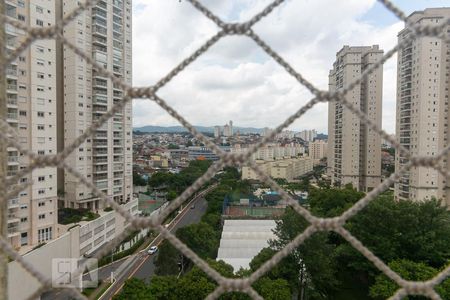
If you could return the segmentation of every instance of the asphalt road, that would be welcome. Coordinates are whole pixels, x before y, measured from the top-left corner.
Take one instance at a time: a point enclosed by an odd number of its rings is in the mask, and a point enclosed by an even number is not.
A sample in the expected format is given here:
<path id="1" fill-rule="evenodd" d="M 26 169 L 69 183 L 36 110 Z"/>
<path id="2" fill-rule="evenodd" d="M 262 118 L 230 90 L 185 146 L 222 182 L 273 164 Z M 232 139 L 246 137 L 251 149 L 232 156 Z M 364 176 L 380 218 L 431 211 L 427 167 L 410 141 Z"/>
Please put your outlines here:
<path id="1" fill-rule="evenodd" d="M 157 255 L 148 255 L 146 251 L 142 251 L 125 259 L 120 260 L 98 270 L 98 280 L 104 280 L 110 278 L 111 272 L 115 272 L 116 282 L 105 295 L 99 299 L 104 300 L 111 299 L 113 295 L 120 291 L 123 286 L 123 283 L 129 278 L 134 277 L 146 280 L 147 281 L 154 273 L 155 268 L 154 264 L 154 260 Z M 194 200 L 192 200 L 190 206 L 185 208 L 176 218 L 168 229 L 173 233 L 180 228 L 194 223 L 198 223 L 206 211 L 207 207 L 207 202 L 203 197 L 199 196 Z M 45 293 L 41 295 L 41 299 L 46 300 L 64 300 L 69 299 L 66 290 L 58 290 Z M 150 246 L 159 245 L 163 240 L 159 235 Z M 121 274 L 116 274 L 118 270 Z"/>
<path id="2" fill-rule="evenodd" d="M 197 200 L 194 209 L 189 209 L 186 213 L 182 219 L 171 228 L 171 232 L 175 233 L 177 229 L 194 223 L 198 223 L 203 215 L 206 211 L 207 207 L 207 203 L 203 197 Z M 144 261 L 140 267 L 136 271 L 132 276 L 137 278 L 146 280 L 153 275 L 155 270 L 154 261 L 157 255 L 149 255 L 145 254 L 141 259 L 141 261 Z"/>
<path id="3" fill-rule="evenodd" d="M 148 280 L 154 273 L 155 268 L 154 263 L 155 255 L 148 255 L 145 250 L 129 259 L 126 263 L 125 270 L 120 275 L 116 277 L 116 281 L 112 287 L 99 299 L 102 300 L 108 300 L 121 290 L 126 280 L 132 277 Z M 176 232 L 177 229 L 195 223 L 199 222 L 201 218 L 206 211 L 207 207 L 207 203 L 203 197 L 198 197 L 191 201 L 190 207 L 186 207 L 168 229 L 172 232 Z M 163 240 L 161 236 L 158 236 L 153 243 L 148 246 L 159 245 Z M 193 204 L 195 208 L 191 208 Z"/>

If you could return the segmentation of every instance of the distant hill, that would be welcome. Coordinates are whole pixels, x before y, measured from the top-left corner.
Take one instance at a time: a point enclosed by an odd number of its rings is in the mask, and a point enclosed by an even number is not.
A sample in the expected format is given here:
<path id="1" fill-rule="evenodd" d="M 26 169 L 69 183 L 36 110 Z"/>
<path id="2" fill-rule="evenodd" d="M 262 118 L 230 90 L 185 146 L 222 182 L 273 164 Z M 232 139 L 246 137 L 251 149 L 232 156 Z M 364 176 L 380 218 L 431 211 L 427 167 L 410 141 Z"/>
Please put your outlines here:
<path id="1" fill-rule="evenodd" d="M 181 126 L 157 126 L 147 125 L 149 126 L 137 127 L 133 128 L 133 131 L 138 131 L 148 133 L 178 133 L 187 132 L 187 129 Z M 263 129 L 258 128 L 246 127 L 233 127 L 234 132 L 238 131 L 243 134 L 254 133 L 262 133 Z M 208 133 L 214 133 L 214 127 L 196 126 L 195 127 L 198 131 Z"/>
<path id="2" fill-rule="evenodd" d="M 321 140 L 326 140 L 328 139 L 328 135 L 324 134 L 317 134 L 316 139 Z"/>
<path id="3" fill-rule="evenodd" d="M 142 133 L 178 133 L 189 132 L 184 127 L 180 126 L 159 126 L 147 125 L 149 126 L 137 127 L 133 128 L 133 131 L 138 131 Z M 258 134 L 262 134 L 264 130 L 263 128 L 243 127 L 233 127 L 234 132 L 238 131 L 242 134 L 247 134 L 251 133 Z M 214 126 L 194 126 L 199 132 L 208 133 L 214 133 Z M 316 138 L 319 139 L 326 139 L 329 137 L 325 134 L 318 134 Z"/>

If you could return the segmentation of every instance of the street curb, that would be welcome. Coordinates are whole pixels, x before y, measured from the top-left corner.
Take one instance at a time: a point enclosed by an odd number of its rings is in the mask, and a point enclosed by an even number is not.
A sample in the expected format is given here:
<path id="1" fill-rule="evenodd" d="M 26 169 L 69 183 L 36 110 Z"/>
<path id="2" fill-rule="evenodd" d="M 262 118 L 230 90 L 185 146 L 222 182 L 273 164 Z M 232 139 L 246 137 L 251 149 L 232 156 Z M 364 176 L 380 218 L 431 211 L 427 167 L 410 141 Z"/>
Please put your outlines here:
<path id="1" fill-rule="evenodd" d="M 113 277 L 113 282 L 111 284 L 108 288 L 108 289 L 105 290 L 102 294 L 97 297 L 97 299 L 101 299 L 109 290 L 110 289 L 111 289 L 116 281 L 115 277 L 114 279 Z"/>
<path id="2" fill-rule="evenodd" d="M 207 194 L 213 190 L 218 186 L 214 185 L 200 192 L 199 193 L 195 198 L 188 202 L 188 205 L 186 205 L 185 209 L 179 214 L 169 223 L 168 224 L 168 228 L 167 228 L 170 232 L 171 228 L 170 227 L 174 221 L 177 221 L 177 224 L 187 212 L 190 209 L 191 203 L 198 200 L 199 196 L 204 196 L 202 195 Z M 149 243 L 148 247 L 142 250 L 141 251 L 134 254 L 133 255 L 147 251 L 147 248 L 148 248 L 152 245 L 154 241 L 160 237 L 161 233 L 159 233 L 151 243 Z M 115 291 L 114 295 L 115 295 L 121 291 L 125 282 Z M 127 278 L 129 278 L 134 274 L 132 274 Z M 112 287 L 115 285 L 113 284 L 110 286 Z"/>

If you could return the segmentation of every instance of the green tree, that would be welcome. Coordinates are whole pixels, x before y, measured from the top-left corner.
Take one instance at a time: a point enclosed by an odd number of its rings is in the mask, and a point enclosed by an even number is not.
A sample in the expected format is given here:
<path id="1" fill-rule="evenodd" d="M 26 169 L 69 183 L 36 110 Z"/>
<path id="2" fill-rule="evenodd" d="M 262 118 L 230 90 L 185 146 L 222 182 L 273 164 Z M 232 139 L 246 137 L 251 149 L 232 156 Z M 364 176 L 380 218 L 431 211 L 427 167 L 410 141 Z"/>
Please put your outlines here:
<path id="1" fill-rule="evenodd" d="M 280 300 L 291 299 L 291 293 L 288 281 L 280 278 L 280 279 L 273 280 L 266 277 L 264 277 L 256 281 L 253 285 L 255 289 L 264 299 L 269 300 Z"/>
<path id="2" fill-rule="evenodd" d="M 208 224 L 203 222 L 199 222 L 201 223 L 194 224 L 184 227 L 178 229 L 176 234 L 187 246 L 201 257 L 204 258 L 216 258 L 220 238 L 215 230 Z"/>
<path id="3" fill-rule="evenodd" d="M 169 144 L 168 147 L 168 149 L 179 149 L 179 146 L 175 144 Z"/>
<path id="4" fill-rule="evenodd" d="M 423 263 L 417 263 L 407 260 L 394 260 L 388 264 L 391 269 L 399 274 L 404 279 L 414 281 L 425 281 L 434 277 L 438 272 L 438 270 Z M 392 296 L 399 287 L 399 286 L 385 275 L 381 274 L 376 277 L 375 284 L 370 287 L 370 296 L 376 299 L 386 299 Z M 440 295 L 442 299 L 450 299 L 450 278 L 436 287 L 436 290 Z M 425 297 L 411 296 L 403 299 L 428 299 Z"/>
<path id="5" fill-rule="evenodd" d="M 147 185 L 147 181 L 139 174 L 137 172 L 133 172 L 133 184 L 137 186 L 145 186 Z"/>
<path id="6" fill-rule="evenodd" d="M 334 245 L 328 243 L 328 237 L 326 233 L 316 233 L 293 251 L 290 255 L 291 262 L 299 274 L 296 278 L 300 278 L 297 285 L 300 295 L 306 294 L 315 299 L 329 299 L 336 289 L 339 283 L 337 279 L 337 264 L 335 260 L 334 249 Z M 305 230 L 308 224 L 306 221 L 291 208 L 288 208 L 280 221 L 278 221 L 274 231 L 278 239 L 271 242 L 272 247 L 278 250 L 283 248 L 299 234 Z M 290 282 L 295 280 L 293 277 Z"/>
<path id="7" fill-rule="evenodd" d="M 143 280 L 135 278 L 131 278 L 126 280 L 121 292 L 113 297 L 114 300 L 155 300 L 156 298 L 152 296 L 147 285 Z"/>
<path id="8" fill-rule="evenodd" d="M 178 285 L 177 281 L 178 281 L 176 276 L 153 276 L 151 279 L 150 284 L 148 288 L 150 294 L 156 299 L 177 300 L 176 295 L 176 290 Z"/>
<path id="9" fill-rule="evenodd" d="M 315 215 L 322 217 L 334 217 L 339 215 L 343 212 L 349 208 L 360 199 L 364 196 L 364 193 L 358 192 L 354 189 L 348 186 L 342 189 L 310 189 L 309 202 L 312 210 Z"/>
<path id="10" fill-rule="evenodd" d="M 161 244 L 159 248 L 159 253 L 155 260 L 155 274 L 160 275 L 177 275 L 179 272 L 179 268 L 178 264 L 181 260 L 181 255 L 179 251 L 171 244 L 165 239 Z"/>

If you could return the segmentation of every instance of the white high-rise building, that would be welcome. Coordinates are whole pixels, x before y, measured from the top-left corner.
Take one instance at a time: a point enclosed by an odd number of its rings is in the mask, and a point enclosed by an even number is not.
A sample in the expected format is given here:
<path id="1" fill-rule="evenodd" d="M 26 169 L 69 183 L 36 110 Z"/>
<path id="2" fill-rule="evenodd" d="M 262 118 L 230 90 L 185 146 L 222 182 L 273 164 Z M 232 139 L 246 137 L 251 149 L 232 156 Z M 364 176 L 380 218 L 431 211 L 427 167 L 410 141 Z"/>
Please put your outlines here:
<path id="1" fill-rule="evenodd" d="M 297 137 L 299 137 L 305 141 L 308 142 L 314 141 L 317 135 L 317 133 L 315 129 L 311 130 L 304 130 L 296 134 Z"/>
<path id="2" fill-rule="evenodd" d="M 381 140 L 379 134 L 368 128 L 364 122 L 341 103 L 333 101 L 329 102 L 328 139 L 328 169 L 332 184 L 339 186 L 350 184 L 355 188 L 361 191 L 370 191 L 381 183 Z M 329 92 L 339 91 L 359 77 L 369 67 L 381 59 L 383 51 L 376 45 L 371 47 L 353 47 L 345 46 L 337 53 L 337 57 L 329 76 Z M 381 127 L 383 70 L 381 66 L 373 72 L 346 94 L 346 100 L 364 112 L 371 121 Z"/>
<path id="3" fill-rule="evenodd" d="M 233 136 L 233 125 L 231 120 L 229 123 L 229 124 L 224 125 L 223 131 L 223 135 L 226 137 L 230 137 Z"/>
<path id="4" fill-rule="evenodd" d="M 326 141 L 322 140 L 317 140 L 313 142 L 310 142 L 309 145 L 309 157 L 310 157 L 315 160 L 319 160 L 327 156 L 327 149 L 328 145 Z"/>
<path id="5" fill-rule="evenodd" d="M 397 80 L 397 103 L 396 136 L 398 141 L 414 155 L 425 156 L 432 156 L 437 154 L 448 145 L 449 137 L 449 92 L 450 46 L 437 37 L 425 36 L 416 38 L 407 46 L 399 50 L 398 55 Z M 395 195 L 397 199 L 408 199 L 422 201 L 434 197 L 442 200 L 450 206 L 450 195 L 448 191 L 450 184 L 438 171 L 427 167 L 412 167 L 409 172 L 405 173 L 395 185 Z M 450 17 L 450 8 L 431 8 L 423 11 L 416 11 L 407 18 L 411 27 L 416 24 L 439 26 Z M 396 150 L 395 169 L 399 170 L 409 160 Z M 408 38 L 411 32 L 408 26 L 397 34 L 399 42 Z M 449 160 L 446 156 L 442 162 L 447 169 L 449 166 Z M 448 23 L 442 32 L 448 32 L 450 28 Z"/>
<path id="6" fill-rule="evenodd" d="M 57 49 L 55 39 L 39 39 L 22 52 L 17 59 L 6 68 L 6 89 L 7 123 L 18 131 L 18 142 L 26 149 L 39 155 L 57 154 L 57 105 L 56 101 L 57 81 L 56 57 Z M 31 246 L 46 242 L 56 237 L 57 213 L 57 170 L 54 166 L 37 169 L 19 179 L 18 184 L 23 184 L 33 182 L 32 186 L 26 188 L 16 197 L 8 200 L 7 237 L 13 247 L 18 248 L 26 245 Z M 8 1 L 4 2 L 6 16 L 22 23 L 26 26 L 41 27 L 46 27 L 54 25 L 56 20 L 56 12 L 55 1 L 30 0 L 26 1 Z M 9 178 L 28 165 L 29 161 L 26 156 L 22 156 L 16 148 L 7 148 L 7 174 Z M 7 52 L 11 52 L 23 41 L 27 38 L 26 33 L 7 24 L 5 28 L 6 37 L 6 44 Z"/>
<path id="7" fill-rule="evenodd" d="M 214 129 L 214 137 L 217 138 L 215 139 L 220 138 L 221 134 L 221 130 L 220 126 L 215 126 Z"/>
<path id="8" fill-rule="evenodd" d="M 101 127 L 94 135 L 81 145 L 68 157 L 67 162 L 95 184 L 99 189 L 116 202 L 123 203 L 131 200 L 132 194 L 132 105 L 128 102 L 123 109 Z M 92 55 L 93 59 L 109 71 L 130 85 L 132 81 L 132 67 L 131 0 L 100 0 L 95 7 L 83 13 L 65 27 L 63 34 L 81 50 Z M 63 46 L 61 58 L 62 64 L 63 81 L 59 106 L 61 120 L 58 132 L 59 144 L 61 148 L 70 144 L 91 125 L 123 98 L 124 92 L 109 79 L 103 76 L 93 67 L 67 47 Z M 79 183 L 78 179 L 66 172 L 62 172 L 59 181 L 60 190 L 65 193 L 61 202 L 64 206 L 76 208 L 80 207 L 95 210 L 102 208 L 103 204 L 92 193 L 90 189 Z M 63 0 L 62 11 L 63 16 L 75 9 L 79 1 Z"/>

